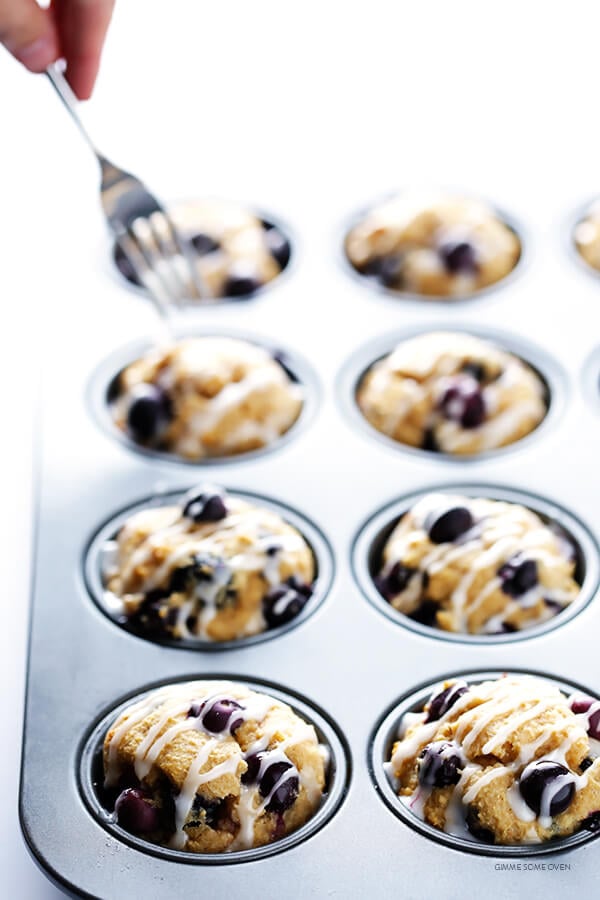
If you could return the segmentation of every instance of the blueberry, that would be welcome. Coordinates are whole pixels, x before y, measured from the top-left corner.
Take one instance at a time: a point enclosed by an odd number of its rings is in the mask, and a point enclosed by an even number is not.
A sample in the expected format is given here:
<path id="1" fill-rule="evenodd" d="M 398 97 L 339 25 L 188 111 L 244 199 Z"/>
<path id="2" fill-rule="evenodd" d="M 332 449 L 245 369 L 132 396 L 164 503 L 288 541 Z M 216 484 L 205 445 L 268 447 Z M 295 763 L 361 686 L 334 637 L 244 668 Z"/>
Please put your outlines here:
<path id="1" fill-rule="evenodd" d="M 582 697 L 572 699 L 571 706 L 572 711 L 576 714 L 586 713 L 588 721 L 587 724 L 587 730 L 591 738 L 596 740 L 600 740 L 600 702 L 592 698 Z"/>
<path id="2" fill-rule="evenodd" d="M 219 249 L 220 245 L 218 241 L 214 240 L 210 235 L 203 233 L 198 233 L 191 238 L 191 243 L 198 255 L 203 256 L 207 255 Z"/>
<path id="3" fill-rule="evenodd" d="M 437 613 L 439 609 L 439 605 L 434 601 L 425 598 L 420 604 L 416 610 L 409 614 L 409 618 L 419 623 L 431 627 L 435 627 L 437 620 Z"/>
<path id="4" fill-rule="evenodd" d="M 262 286 L 260 281 L 252 275 L 241 273 L 236 274 L 231 271 L 224 284 L 223 291 L 224 296 L 229 297 L 244 297 L 252 294 Z"/>
<path id="5" fill-rule="evenodd" d="M 134 630 L 142 632 L 149 637 L 160 638 L 166 637 L 169 633 L 166 615 L 168 606 L 165 602 L 170 593 L 162 589 L 154 589 L 146 593 L 139 607 L 126 618 L 126 624 Z"/>
<path id="6" fill-rule="evenodd" d="M 593 698 L 585 696 L 575 696 L 570 703 L 570 708 L 574 714 L 578 714 L 587 713 L 594 702 Z"/>
<path id="7" fill-rule="evenodd" d="M 473 361 L 465 362 L 460 371 L 474 378 L 477 382 L 482 383 L 486 378 L 486 372 L 485 368 L 482 364 Z"/>
<path id="8" fill-rule="evenodd" d="M 519 780 L 519 790 L 525 802 L 536 815 L 555 816 L 565 811 L 573 800 L 575 793 L 575 778 L 568 768 L 559 763 L 546 759 L 541 759 L 530 763 L 523 771 Z"/>
<path id="9" fill-rule="evenodd" d="M 377 276 L 382 284 L 387 287 L 395 288 L 399 288 L 402 282 L 403 268 L 404 263 L 402 257 L 396 256 L 389 256 L 381 259 L 378 268 Z"/>
<path id="10" fill-rule="evenodd" d="M 470 511 L 465 507 L 456 506 L 440 512 L 434 512 L 428 516 L 425 522 L 425 530 L 427 530 L 430 541 L 435 544 L 449 543 L 456 540 L 473 527 L 474 521 Z"/>
<path id="11" fill-rule="evenodd" d="M 462 766 L 462 760 L 453 744 L 447 741 L 438 741 L 428 744 L 419 755 L 419 769 L 418 776 L 420 785 L 439 788 L 457 784 L 460 779 Z"/>
<path id="12" fill-rule="evenodd" d="M 468 429 L 479 427 L 485 421 L 486 411 L 485 401 L 479 383 L 469 374 L 460 374 L 453 377 L 452 382 L 446 389 L 439 400 L 438 409 L 446 419 L 459 423 L 463 428 Z"/>
<path id="13" fill-rule="evenodd" d="M 429 722 L 436 721 L 443 717 L 457 701 L 463 695 L 468 691 L 468 685 L 462 681 L 457 681 L 452 684 L 431 698 L 426 721 Z"/>
<path id="14" fill-rule="evenodd" d="M 160 387 L 147 383 L 137 384 L 131 391 L 127 415 L 127 429 L 134 440 L 140 442 L 149 442 L 157 439 L 166 428 L 172 416 L 171 404 L 167 394 Z"/>
<path id="15" fill-rule="evenodd" d="M 501 588 L 504 593 L 515 598 L 521 596 L 534 587 L 538 583 L 537 568 L 537 563 L 533 560 L 527 560 L 519 561 L 514 559 L 508 561 L 499 568 L 498 573 L 502 583 Z"/>
<path id="16" fill-rule="evenodd" d="M 279 230 L 273 227 L 265 232 L 265 242 L 272 256 L 278 264 L 281 270 L 285 269 L 289 262 L 291 255 L 291 249 L 289 241 L 283 236 Z"/>
<path id="17" fill-rule="evenodd" d="M 115 244 L 113 252 L 113 258 L 116 265 L 122 275 L 130 282 L 140 287 L 141 285 L 133 266 L 128 257 L 122 249 L 119 244 Z"/>
<path id="18" fill-rule="evenodd" d="M 409 567 L 400 562 L 396 562 L 392 567 L 387 575 L 383 576 L 378 576 L 375 580 L 375 584 L 382 595 L 389 601 L 405 590 L 408 585 L 410 580 L 417 570 Z"/>
<path id="19" fill-rule="evenodd" d="M 423 437 L 422 449 L 431 452 L 440 452 L 440 448 L 437 442 L 434 429 L 430 427 L 425 429 Z"/>
<path id="20" fill-rule="evenodd" d="M 297 775 L 290 775 L 273 791 L 276 784 L 287 771 L 294 768 L 291 762 L 280 761 L 270 764 L 260 779 L 259 786 L 260 793 L 264 797 L 271 795 L 269 802 L 265 808 L 267 812 L 283 813 L 287 809 L 292 806 L 296 799 L 299 791 L 299 780 Z"/>
<path id="21" fill-rule="evenodd" d="M 241 778 L 242 783 L 247 785 L 256 783 L 258 779 L 262 761 L 265 755 L 265 752 L 256 752 L 258 753 L 249 754 L 245 759 L 248 768 Z"/>
<path id="22" fill-rule="evenodd" d="M 292 576 L 283 584 L 270 590 L 263 599 L 263 614 L 268 627 L 273 628 L 287 623 L 299 615 L 312 594 L 313 590 L 311 586 Z"/>
<path id="23" fill-rule="evenodd" d="M 116 801 L 115 806 L 116 819 L 119 825 L 126 830 L 133 833 L 145 833 L 155 831 L 159 828 L 159 812 L 148 800 L 141 789 L 129 788 L 121 792 Z"/>
<path id="24" fill-rule="evenodd" d="M 592 766 L 594 762 L 594 759 L 590 757 L 585 757 L 582 761 L 579 766 L 580 771 L 583 772 Z"/>
<path id="25" fill-rule="evenodd" d="M 169 593 L 186 593 L 190 587 L 194 582 L 194 564 L 179 567 L 173 570 L 168 587 Z"/>
<path id="26" fill-rule="evenodd" d="M 278 544 L 271 544 L 265 548 L 265 554 L 270 557 L 273 557 L 282 551 L 282 546 Z"/>
<path id="27" fill-rule="evenodd" d="M 378 277 L 380 273 L 383 261 L 383 257 L 371 257 L 362 265 L 357 267 L 361 274 L 370 277 Z"/>
<path id="28" fill-rule="evenodd" d="M 600 831 L 600 810 L 598 810 L 589 815 L 582 823 L 582 828 L 586 829 L 594 833 Z"/>
<path id="29" fill-rule="evenodd" d="M 209 485 L 202 485 L 189 491 L 183 499 L 183 516 L 190 519 L 197 524 L 220 521 L 226 517 L 227 511 L 224 492 L 220 489 Z"/>
<path id="30" fill-rule="evenodd" d="M 493 831 L 481 825 L 478 812 L 473 806 L 469 806 L 465 818 L 467 828 L 473 837 L 486 843 L 495 844 L 495 836 Z"/>
<path id="31" fill-rule="evenodd" d="M 466 241 L 450 241 L 440 245 L 438 249 L 439 254 L 448 272 L 452 274 L 473 274 L 477 272 L 478 268 L 476 252 L 472 244 Z"/>
<path id="32" fill-rule="evenodd" d="M 201 722 L 204 728 L 209 732 L 216 734 L 227 732 L 231 734 L 243 723 L 244 719 L 242 715 L 237 714 L 236 711 L 245 708 L 232 699 L 225 698 L 211 703 L 205 712 L 206 702 L 193 703 L 188 712 L 188 717 L 201 718 Z"/>
<path id="33" fill-rule="evenodd" d="M 192 818 L 187 822 L 185 827 L 197 827 L 203 825 L 213 828 L 217 822 L 219 816 L 223 809 L 223 799 L 212 800 L 205 798 L 200 794 L 196 794 L 192 807 Z"/>

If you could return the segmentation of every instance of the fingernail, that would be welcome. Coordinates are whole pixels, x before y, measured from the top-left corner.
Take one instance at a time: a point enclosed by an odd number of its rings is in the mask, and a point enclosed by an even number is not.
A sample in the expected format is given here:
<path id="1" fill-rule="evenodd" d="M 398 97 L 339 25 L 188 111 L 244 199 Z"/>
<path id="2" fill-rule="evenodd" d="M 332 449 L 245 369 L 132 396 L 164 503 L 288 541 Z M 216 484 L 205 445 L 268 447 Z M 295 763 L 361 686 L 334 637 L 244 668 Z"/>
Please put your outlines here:
<path id="1" fill-rule="evenodd" d="M 52 35 L 44 35 L 25 47 L 14 53 L 16 58 L 31 71 L 40 72 L 44 70 L 56 57 L 56 44 Z"/>

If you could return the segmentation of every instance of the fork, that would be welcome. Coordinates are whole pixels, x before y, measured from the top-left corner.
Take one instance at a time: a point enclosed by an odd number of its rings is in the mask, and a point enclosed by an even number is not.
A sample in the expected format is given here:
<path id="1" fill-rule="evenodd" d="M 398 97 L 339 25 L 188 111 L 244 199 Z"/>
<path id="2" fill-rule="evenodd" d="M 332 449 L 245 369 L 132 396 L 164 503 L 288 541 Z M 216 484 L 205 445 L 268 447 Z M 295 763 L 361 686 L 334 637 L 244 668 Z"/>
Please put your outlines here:
<path id="1" fill-rule="evenodd" d="M 182 307 L 190 296 L 200 299 L 207 296 L 195 260 L 195 253 L 185 238 L 181 235 L 163 206 L 138 178 L 115 165 L 97 150 L 78 114 L 78 102 L 60 68 L 54 63 L 45 72 L 99 162 L 101 173 L 100 195 L 105 216 L 117 243 L 128 260 L 137 279 L 147 290 L 162 317 L 168 321 L 174 310 Z"/>

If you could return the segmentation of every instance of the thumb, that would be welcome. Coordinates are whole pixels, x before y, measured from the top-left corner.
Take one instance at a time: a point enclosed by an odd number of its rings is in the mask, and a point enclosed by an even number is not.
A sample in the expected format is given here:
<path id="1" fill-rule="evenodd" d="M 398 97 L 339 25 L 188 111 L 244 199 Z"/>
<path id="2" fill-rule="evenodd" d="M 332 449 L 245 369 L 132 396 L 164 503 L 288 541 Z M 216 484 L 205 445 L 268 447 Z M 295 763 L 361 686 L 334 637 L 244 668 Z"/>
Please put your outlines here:
<path id="1" fill-rule="evenodd" d="M 59 56 L 59 47 L 55 29 L 51 16 L 37 4 L 36 0 L 0 0 L 0 42 L 27 68 L 34 72 L 41 72 Z"/>

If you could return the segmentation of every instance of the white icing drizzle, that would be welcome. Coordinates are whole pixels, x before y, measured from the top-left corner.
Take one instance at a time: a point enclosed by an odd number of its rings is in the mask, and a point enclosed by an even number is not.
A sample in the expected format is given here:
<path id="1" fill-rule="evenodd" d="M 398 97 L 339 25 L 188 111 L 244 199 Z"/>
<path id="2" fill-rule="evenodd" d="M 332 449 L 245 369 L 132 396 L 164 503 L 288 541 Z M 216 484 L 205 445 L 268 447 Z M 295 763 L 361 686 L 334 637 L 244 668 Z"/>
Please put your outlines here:
<path id="1" fill-rule="evenodd" d="M 452 630 L 457 632 L 492 633 L 498 631 L 511 613 L 531 609 L 539 604 L 540 612 L 527 618 L 525 627 L 531 627 L 552 617 L 555 613 L 547 604 L 539 602 L 545 599 L 566 607 L 576 595 L 563 587 L 569 583 L 567 547 L 533 512 L 516 504 L 457 495 L 429 494 L 419 500 L 394 529 L 385 547 L 383 577 L 398 563 L 410 558 L 415 542 L 423 531 L 428 517 L 437 510 L 458 506 L 469 508 L 476 525 L 455 541 L 435 545 L 419 560 L 418 571 L 433 577 L 442 571 L 462 563 L 465 570 L 449 595 L 449 605 L 452 615 Z M 475 614 L 502 585 L 496 571 L 509 559 L 517 563 L 526 559 L 533 560 L 538 565 L 538 583 L 516 599 L 506 595 L 504 609 L 476 625 Z M 404 589 L 392 599 L 392 606 L 404 612 L 413 612 L 421 598 L 421 580 L 413 576 Z M 492 573 L 473 596 L 473 584 L 488 567 Z M 545 581 L 560 583 L 557 587 L 545 585 Z"/>
<path id="2" fill-rule="evenodd" d="M 530 723 L 540 720 L 540 728 L 531 741 L 521 745 L 517 757 L 510 762 L 493 764 L 487 768 L 467 758 L 446 810 L 445 830 L 455 834 L 467 834 L 463 808 L 475 801 L 481 790 L 497 778 L 509 775 L 511 782 L 506 792 L 507 802 L 518 820 L 533 826 L 526 831 L 525 842 L 536 843 L 543 839 L 534 823 L 542 829 L 551 829 L 553 819 L 550 812 L 553 801 L 566 784 L 573 784 L 576 792 L 582 790 L 588 783 L 587 771 L 578 774 L 570 769 L 567 759 L 570 749 L 581 740 L 589 740 L 590 752 L 600 751 L 600 743 L 588 738 L 587 731 L 590 715 L 600 708 L 600 700 L 595 700 L 586 712 L 575 715 L 570 709 L 571 698 L 566 698 L 556 686 L 532 676 L 506 676 L 471 686 L 439 720 L 427 722 L 427 711 L 405 714 L 398 730 L 399 738 L 386 769 L 388 775 L 396 779 L 395 788 L 400 789 L 399 773 L 406 762 L 418 756 L 421 750 L 431 742 L 447 721 L 456 721 L 455 735 L 448 752 L 468 756 L 482 733 L 491 726 L 493 732 L 475 752 L 476 757 L 491 755 L 507 743 Z M 559 763 L 569 771 L 549 781 L 543 788 L 538 816 L 526 803 L 519 789 L 519 779 L 527 767 L 540 759 Z M 401 800 L 423 819 L 425 805 L 433 789 L 419 785 L 413 794 L 401 796 Z M 546 726 L 542 723 L 547 712 L 559 710 L 565 714 Z M 555 743 L 557 734 L 561 736 L 558 746 L 548 749 Z"/>

